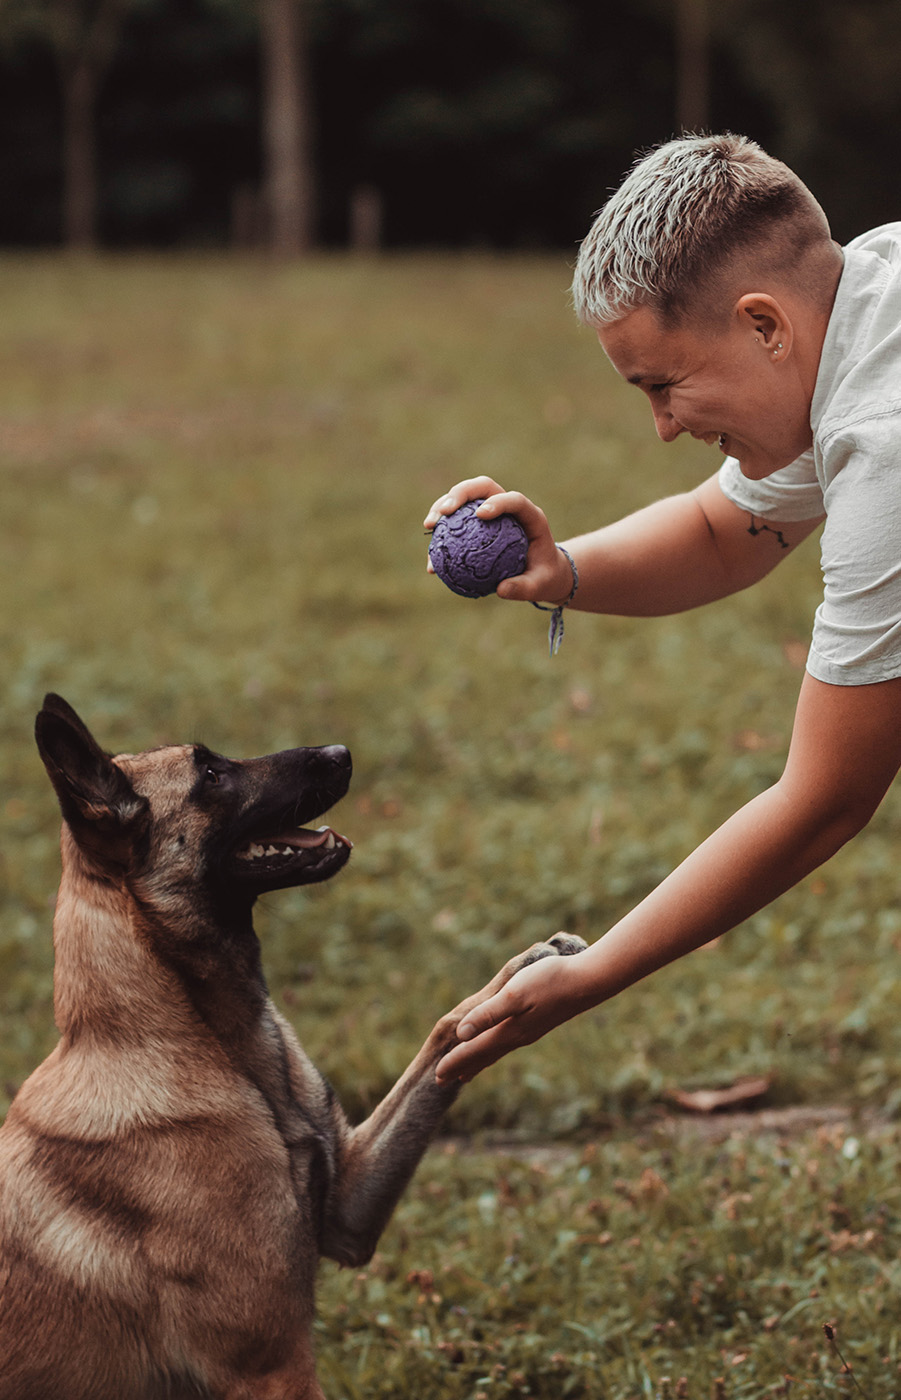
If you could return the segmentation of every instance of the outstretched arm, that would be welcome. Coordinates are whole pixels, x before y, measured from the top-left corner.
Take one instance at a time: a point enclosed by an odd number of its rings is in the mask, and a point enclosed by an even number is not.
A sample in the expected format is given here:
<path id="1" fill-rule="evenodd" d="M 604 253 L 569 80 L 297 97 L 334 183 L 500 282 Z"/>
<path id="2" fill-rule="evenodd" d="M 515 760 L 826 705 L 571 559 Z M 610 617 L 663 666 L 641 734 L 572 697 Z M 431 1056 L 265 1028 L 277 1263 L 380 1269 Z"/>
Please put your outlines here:
<path id="1" fill-rule="evenodd" d="M 692 491 L 661 500 L 619 521 L 561 543 L 571 552 L 579 572 L 580 586 L 571 606 L 576 610 L 630 616 L 661 616 L 686 610 L 737 592 L 762 578 L 818 526 L 818 519 L 795 522 L 769 522 L 766 529 L 750 532 L 751 519 L 722 493 L 716 474 Z M 462 481 L 432 507 L 424 522 L 428 528 L 469 499 L 488 497 L 477 513 L 485 519 L 511 512 L 522 522 L 530 542 L 526 571 L 501 583 L 496 593 L 504 599 L 559 603 L 568 597 L 572 582 L 569 564 L 557 548 L 544 512 L 521 493 L 505 491 L 489 477 Z"/>
<path id="2" fill-rule="evenodd" d="M 701 845 L 661 885 L 579 957 L 524 969 L 497 994 L 464 1016 L 457 1030 L 460 1043 L 438 1065 L 439 1082 L 470 1078 L 517 1046 L 530 1043 L 577 1013 L 606 1000 L 658 968 L 718 936 L 759 910 L 826 860 L 868 822 L 901 765 L 901 678 L 867 686 L 832 686 L 808 676 L 803 681 L 786 769 L 775 785 L 742 808 Z"/>

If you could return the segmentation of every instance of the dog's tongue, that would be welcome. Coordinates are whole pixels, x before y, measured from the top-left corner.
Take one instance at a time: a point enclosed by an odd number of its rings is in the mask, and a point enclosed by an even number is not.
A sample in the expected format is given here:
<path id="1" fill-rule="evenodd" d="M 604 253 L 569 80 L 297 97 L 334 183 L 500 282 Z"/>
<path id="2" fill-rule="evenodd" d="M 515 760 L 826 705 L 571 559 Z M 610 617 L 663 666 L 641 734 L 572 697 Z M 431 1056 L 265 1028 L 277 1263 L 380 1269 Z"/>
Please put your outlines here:
<path id="1" fill-rule="evenodd" d="M 330 837 L 336 842 L 340 842 L 346 845 L 350 844 L 347 840 L 328 826 L 324 826 L 315 831 L 303 828 L 297 829 L 275 836 L 272 840 L 300 849 L 311 849 L 319 847 L 327 843 Z"/>

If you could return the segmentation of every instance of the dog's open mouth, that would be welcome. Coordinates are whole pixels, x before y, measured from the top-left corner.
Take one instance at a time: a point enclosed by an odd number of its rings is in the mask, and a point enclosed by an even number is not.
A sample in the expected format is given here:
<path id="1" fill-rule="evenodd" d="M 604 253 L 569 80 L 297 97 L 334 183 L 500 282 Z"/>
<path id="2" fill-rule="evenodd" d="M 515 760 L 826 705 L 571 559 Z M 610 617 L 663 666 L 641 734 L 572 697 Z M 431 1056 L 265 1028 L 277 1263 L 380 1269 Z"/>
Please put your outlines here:
<path id="1" fill-rule="evenodd" d="M 284 878 L 286 883 L 305 883 L 326 878 L 335 873 L 346 862 L 353 844 L 345 837 L 327 825 L 314 830 L 303 828 L 251 840 L 234 853 L 234 866 L 236 873 L 264 879 Z"/>

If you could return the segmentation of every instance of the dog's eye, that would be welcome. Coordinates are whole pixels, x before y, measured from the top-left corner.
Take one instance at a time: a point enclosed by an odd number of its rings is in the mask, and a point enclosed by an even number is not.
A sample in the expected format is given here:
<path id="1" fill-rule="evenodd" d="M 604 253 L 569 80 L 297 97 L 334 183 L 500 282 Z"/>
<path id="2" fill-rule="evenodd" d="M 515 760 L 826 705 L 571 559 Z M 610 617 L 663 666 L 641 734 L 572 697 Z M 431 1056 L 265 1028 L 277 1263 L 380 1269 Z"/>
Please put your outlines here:
<path id="1" fill-rule="evenodd" d="M 221 781 L 222 775 L 213 768 L 207 765 L 204 774 L 204 780 L 207 785 L 213 786 L 218 785 Z"/>

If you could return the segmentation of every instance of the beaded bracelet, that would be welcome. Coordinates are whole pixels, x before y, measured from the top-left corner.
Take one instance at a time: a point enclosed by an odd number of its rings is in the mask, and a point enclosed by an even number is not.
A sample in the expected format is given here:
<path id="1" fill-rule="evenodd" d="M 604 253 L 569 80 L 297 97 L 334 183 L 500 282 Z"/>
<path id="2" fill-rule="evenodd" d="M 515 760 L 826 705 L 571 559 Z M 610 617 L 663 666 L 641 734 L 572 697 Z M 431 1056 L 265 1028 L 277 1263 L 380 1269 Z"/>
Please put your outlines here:
<path id="1" fill-rule="evenodd" d="M 557 544 L 557 548 L 565 556 L 571 567 L 573 581 L 571 590 L 567 598 L 563 603 L 556 605 L 545 605 L 534 601 L 532 605 L 540 610 L 549 611 L 552 615 L 549 626 L 548 637 L 550 658 L 555 656 L 559 650 L 564 638 L 564 627 L 563 614 L 564 610 L 572 601 L 579 586 L 579 577 L 577 567 L 571 554 L 564 546 Z"/>

